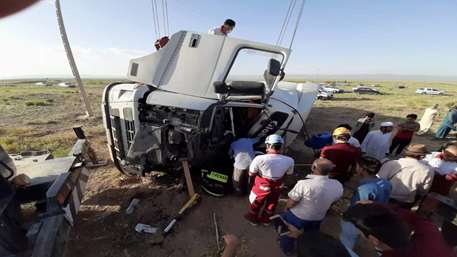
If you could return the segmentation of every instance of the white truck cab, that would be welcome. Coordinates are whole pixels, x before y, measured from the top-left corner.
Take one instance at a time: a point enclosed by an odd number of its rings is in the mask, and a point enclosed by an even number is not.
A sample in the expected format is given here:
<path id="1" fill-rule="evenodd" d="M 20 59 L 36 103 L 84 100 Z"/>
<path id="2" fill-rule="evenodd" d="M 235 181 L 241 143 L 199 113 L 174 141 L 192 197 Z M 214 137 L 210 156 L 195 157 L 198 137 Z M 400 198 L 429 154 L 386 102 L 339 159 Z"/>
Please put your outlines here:
<path id="1" fill-rule="evenodd" d="M 278 133 L 284 136 L 286 146 L 292 142 L 303 127 L 317 95 L 318 86 L 312 83 L 294 83 L 280 82 L 284 74 L 284 68 L 291 50 L 282 47 L 222 36 L 186 31 L 180 31 L 171 36 L 170 41 L 162 48 L 156 52 L 130 61 L 128 73 L 129 82 L 112 83 L 104 89 L 102 108 L 109 149 L 113 160 L 118 169 L 127 174 L 142 174 L 155 170 L 165 170 L 177 167 L 179 159 L 186 158 L 193 166 L 202 167 L 219 163 L 222 158 L 228 157 L 227 151 L 231 142 L 241 137 L 258 138 L 261 143 L 268 134 Z"/>

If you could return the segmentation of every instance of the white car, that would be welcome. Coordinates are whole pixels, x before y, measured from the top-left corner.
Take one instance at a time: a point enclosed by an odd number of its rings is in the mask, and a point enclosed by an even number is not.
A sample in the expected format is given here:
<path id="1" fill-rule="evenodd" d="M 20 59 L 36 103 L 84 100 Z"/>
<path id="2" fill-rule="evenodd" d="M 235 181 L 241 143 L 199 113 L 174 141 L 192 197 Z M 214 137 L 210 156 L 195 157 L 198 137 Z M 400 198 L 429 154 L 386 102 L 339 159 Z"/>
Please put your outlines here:
<path id="1" fill-rule="evenodd" d="M 329 92 L 333 94 L 339 93 L 343 93 L 343 90 L 338 88 L 327 86 L 321 86 L 321 88 L 320 89 L 326 92 Z"/>
<path id="2" fill-rule="evenodd" d="M 419 94 L 438 95 L 442 95 L 446 92 L 432 88 L 420 88 L 416 90 L 416 93 Z"/>
<path id="3" fill-rule="evenodd" d="M 317 99 L 320 100 L 329 100 L 333 98 L 333 93 L 331 92 L 326 91 L 319 89 L 317 96 Z"/>

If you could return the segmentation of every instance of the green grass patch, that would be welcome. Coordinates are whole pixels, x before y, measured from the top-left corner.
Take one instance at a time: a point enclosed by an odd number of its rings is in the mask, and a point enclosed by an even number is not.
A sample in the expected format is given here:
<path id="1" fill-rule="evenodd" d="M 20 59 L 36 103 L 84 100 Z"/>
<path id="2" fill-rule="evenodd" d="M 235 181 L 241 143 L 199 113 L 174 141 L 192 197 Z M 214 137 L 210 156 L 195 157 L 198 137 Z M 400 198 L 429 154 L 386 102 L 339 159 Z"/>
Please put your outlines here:
<path id="1" fill-rule="evenodd" d="M 52 99 L 47 99 L 43 100 L 39 99 L 40 100 L 29 100 L 25 102 L 25 105 L 28 106 L 49 106 L 53 104 L 54 100 Z"/>

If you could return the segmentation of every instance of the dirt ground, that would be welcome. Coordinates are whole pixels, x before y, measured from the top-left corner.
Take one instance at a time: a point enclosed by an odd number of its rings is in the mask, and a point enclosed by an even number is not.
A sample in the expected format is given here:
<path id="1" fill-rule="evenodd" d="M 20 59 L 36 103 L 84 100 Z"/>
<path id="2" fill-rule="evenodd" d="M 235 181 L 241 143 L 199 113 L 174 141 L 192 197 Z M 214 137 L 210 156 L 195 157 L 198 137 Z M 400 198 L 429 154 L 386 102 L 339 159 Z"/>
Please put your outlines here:
<path id="1" fill-rule="evenodd" d="M 211 256 L 219 256 L 216 245 L 215 232 L 211 218 L 212 212 L 217 214 L 221 234 L 232 233 L 242 238 L 242 245 L 238 253 L 240 257 L 266 256 L 275 257 L 283 256 L 278 246 L 277 237 L 272 227 L 254 227 L 243 219 L 243 215 L 248 209 L 248 197 L 227 196 L 219 199 L 205 194 L 196 186 L 202 197 L 201 202 L 195 206 L 180 220 L 171 234 L 164 238 L 158 235 L 145 235 L 137 233 L 134 228 L 137 223 L 143 223 L 162 228 L 187 200 L 187 194 L 184 188 L 178 186 L 178 181 L 168 177 L 162 179 L 150 178 L 125 178 L 112 165 L 94 170 L 91 175 L 86 194 L 77 223 L 72 232 L 66 257 L 90 256 L 122 256 L 129 257 L 152 256 L 160 257 L 183 256 L 194 257 Z M 337 112 L 331 107 L 316 107 L 312 111 L 308 121 L 309 134 L 325 131 L 340 123 L 348 122 L 347 118 L 361 111 L 341 108 Z M 336 203 L 329 212 L 321 227 L 322 231 L 337 237 L 340 230 L 339 222 L 341 213 L 346 208 L 354 186 L 358 183 L 356 177 L 346 187 L 345 198 Z M 288 154 L 294 157 L 297 163 L 311 163 L 313 152 L 303 147 L 303 138 L 299 138 L 288 150 Z M 363 257 L 375 256 L 374 250 L 362 239 L 354 250 Z M 141 199 L 138 209 L 131 215 L 125 214 L 125 210 L 133 196 Z M 292 187 L 296 180 L 304 176 L 307 170 L 297 166 L 296 171 L 297 175 L 287 181 L 288 187 Z M 438 147 L 441 142 L 430 140 L 430 136 L 416 137 L 415 141 L 426 143 L 433 148 Z M 379 120 L 399 118 L 380 116 Z M 106 157 L 102 147 L 97 146 L 99 152 Z M 282 200 L 288 198 L 284 193 Z"/>
<path id="2" fill-rule="evenodd" d="M 228 196 L 221 198 L 209 196 L 196 187 L 202 197 L 200 203 L 192 208 L 176 226 L 171 234 L 164 238 L 158 235 L 145 235 L 137 233 L 134 228 L 137 223 L 143 223 L 163 228 L 172 217 L 187 200 L 187 194 L 185 189 L 177 185 L 176 181 L 165 178 L 165 181 L 149 177 L 145 178 L 126 178 L 120 175 L 114 167 L 105 167 L 93 171 L 89 181 L 88 190 L 75 227 L 71 235 L 66 257 L 87 256 L 123 256 L 127 257 L 152 256 L 162 257 L 181 256 L 197 257 L 204 256 L 219 256 L 216 243 L 215 232 L 211 217 L 212 213 L 216 213 L 221 234 L 232 233 L 240 237 L 243 243 L 238 253 L 240 257 L 266 256 L 277 257 L 282 256 L 277 243 L 277 237 L 272 227 L 258 226 L 254 227 L 242 218 L 249 205 L 247 197 Z M 339 213 L 347 204 L 347 200 L 338 203 L 329 213 L 322 226 L 324 232 L 337 236 L 339 232 Z M 139 206 L 132 215 L 126 215 L 125 210 L 133 196 L 141 199 Z M 298 175 L 288 180 L 288 187 L 292 187 L 295 181 L 304 175 L 305 169 L 297 168 Z M 361 246 L 357 249 L 362 256 L 373 256 L 370 248 Z M 286 200 L 286 194 L 281 198 Z M 348 190 L 347 197 L 351 194 Z M 282 208 L 283 202 L 278 209 Z"/>

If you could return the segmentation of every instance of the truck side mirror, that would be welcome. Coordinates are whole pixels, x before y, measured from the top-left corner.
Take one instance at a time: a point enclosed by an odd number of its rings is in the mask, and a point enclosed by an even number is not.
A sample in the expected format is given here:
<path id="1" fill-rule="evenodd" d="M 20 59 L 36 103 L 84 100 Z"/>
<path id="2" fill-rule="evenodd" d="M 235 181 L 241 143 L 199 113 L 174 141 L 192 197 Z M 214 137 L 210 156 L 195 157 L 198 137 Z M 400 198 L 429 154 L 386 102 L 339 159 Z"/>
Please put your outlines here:
<path id="1" fill-rule="evenodd" d="M 215 93 L 220 94 L 224 94 L 224 95 L 228 93 L 229 92 L 229 88 L 227 84 L 225 82 L 221 81 L 217 81 L 213 83 Z"/>
<path id="2" fill-rule="evenodd" d="M 276 77 L 276 76 L 280 75 L 281 71 L 281 63 L 277 60 L 272 58 L 269 60 L 268 69 L 269 74 Z"/>

